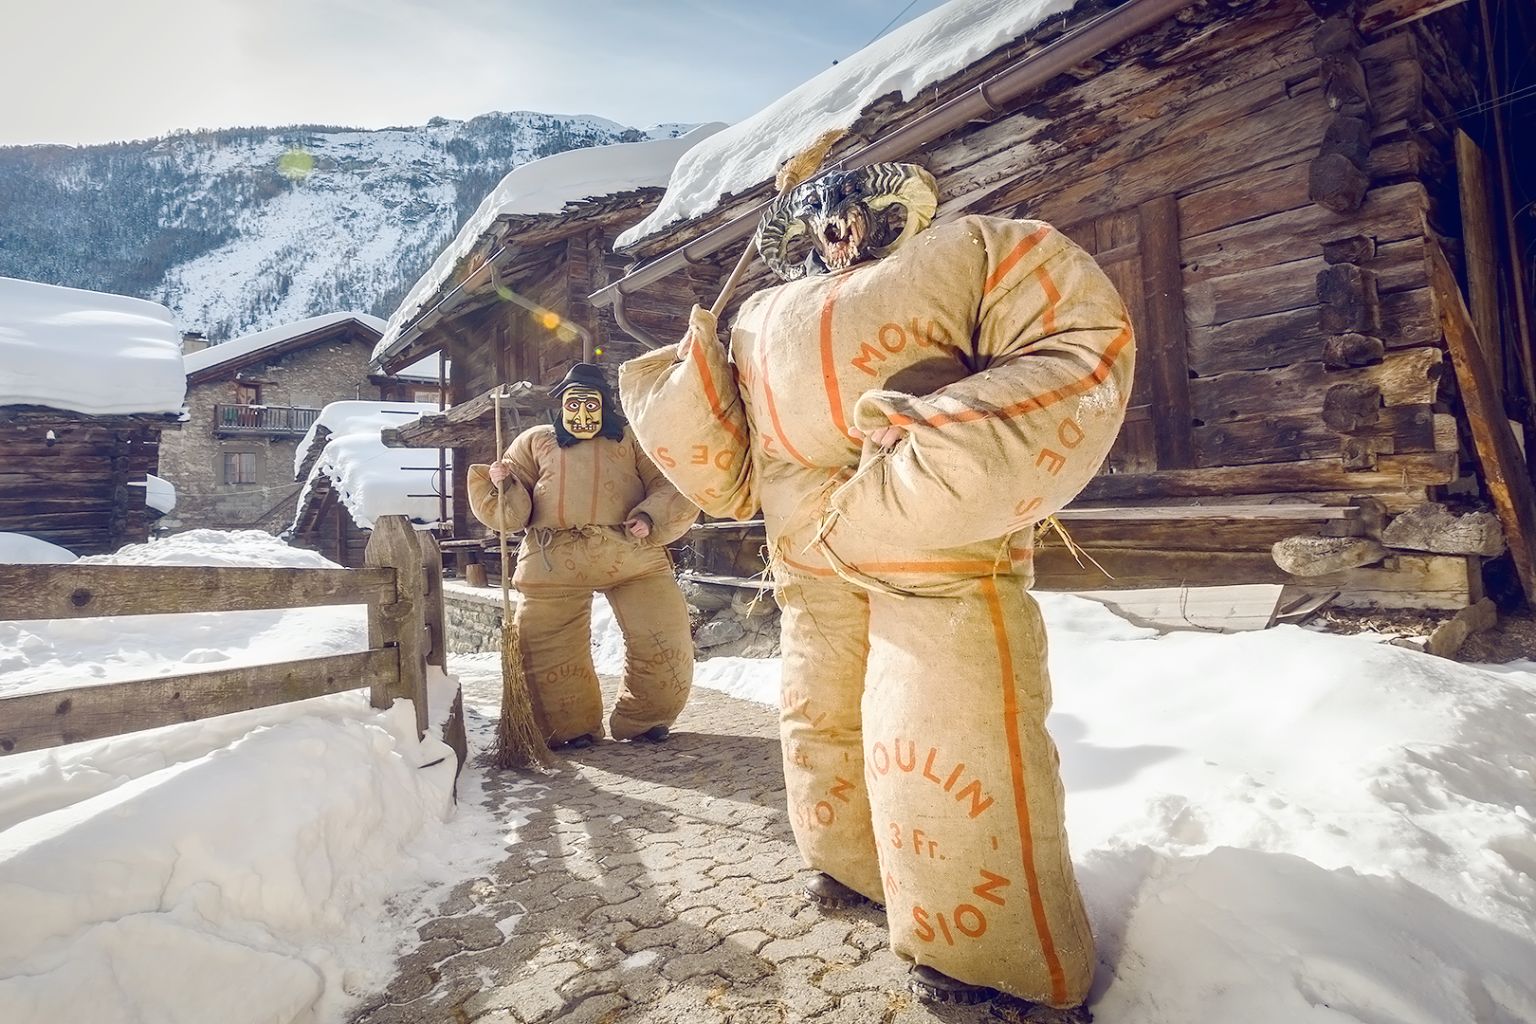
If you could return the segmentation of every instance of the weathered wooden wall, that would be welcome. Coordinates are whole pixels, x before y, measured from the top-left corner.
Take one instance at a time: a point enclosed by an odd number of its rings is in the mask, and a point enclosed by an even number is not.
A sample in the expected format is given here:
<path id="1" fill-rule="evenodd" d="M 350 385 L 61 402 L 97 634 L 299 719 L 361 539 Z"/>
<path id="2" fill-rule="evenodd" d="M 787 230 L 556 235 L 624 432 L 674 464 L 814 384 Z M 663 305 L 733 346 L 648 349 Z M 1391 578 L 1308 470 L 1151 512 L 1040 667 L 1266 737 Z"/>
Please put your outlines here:
<path id="1" fill-rule="evenodd" d="M 1370 494 L 1392 513 L 1440 496 L 1448 484 L 1476 490 L 1458 428 L 1459 404 L 1446 362 L 1439 312 L 1426 269 L 1426 240 L 1454 243 L 1459 228 L 1453 135 L 1457 114 L 1478 96 L 1467 10 L 1454 9 L 1369 36 L 1399 12 L 1369 5 L 1362 20 L 1340 4 L 1320 14 L 1300 0 L 1199 6 L 1062 77 L 990 123 L 969 125 L 910 157 L 933 171 L 941 186 L 940 220 L 972 213 L 1050 220 L 1096 256 L 1127 299 L 1138 333 L 1138 369 L 1127 426 L 1107 465 L 1079 501 L 1099 505 L 1307 502 L 1341 505 Z M 1178 580 L 1211 583 L 1286 577 L 1269 559 L 1269 546 L 1296 528 L 1256 517 L 1221 523 L 1102 522 L 1076 532 L 1123 586 Z M 1422 587 L 1452 603 L 1477 597 L 1477 565 L 1464 557 L 1408 554 L 1330 582 L 1377 598 Z M 734 250 L 672 276 L 627 301 L 630 317 L 661 338 L 678 337 L 693 301 L 710 301 Z M 887 100 L 857 126 L 862 139 L 887 131 L 931 102 L 901 109 Z M 655 255 L 720 222 L 720 214 L 648 241 L 641 255 Z M 1085 584 L 1051 556 L 1041 563 L 1042 586 Z M 993 57 L 933 95 L 939 103 L 997 68 Z M 738 294 L 774 284 L 759 265 Z"/>
<path id="2" fill-rule="evenodd" d="M 146 507 L 143 481 L 158 469 L 161 425 L 129 417 L 94 417 L 45 410 L 24 412 L 0 410 L 0 531 L 20 533 L 46 540 L 83 555 L 111 552 L 125 544 L 145 542 L 155 513 Z"/>

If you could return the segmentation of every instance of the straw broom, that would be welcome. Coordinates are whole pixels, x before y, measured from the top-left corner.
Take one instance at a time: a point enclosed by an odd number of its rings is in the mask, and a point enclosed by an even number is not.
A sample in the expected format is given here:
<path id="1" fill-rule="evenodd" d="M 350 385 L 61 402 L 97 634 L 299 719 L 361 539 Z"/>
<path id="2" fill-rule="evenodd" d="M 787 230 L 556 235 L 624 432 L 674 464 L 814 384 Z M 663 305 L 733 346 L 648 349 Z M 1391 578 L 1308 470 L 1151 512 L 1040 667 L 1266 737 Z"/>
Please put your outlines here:
<path id="1" fill-rule="evenodd" d="M 552 756 L 537 724 L 524 670 L 519 634 L 514 622 L 510 598 L 511 569 L 506 531 L 498 531 L 500 539 L 502 605 L 503 613 L 501 662 L 503 683 L 501 710 L 491 762 L 498 768 L 525 768 L 551 765 Z M 501 406 L 502 388 L 493 395 L 497 457 L 501 458 L 504 452 Z"/>

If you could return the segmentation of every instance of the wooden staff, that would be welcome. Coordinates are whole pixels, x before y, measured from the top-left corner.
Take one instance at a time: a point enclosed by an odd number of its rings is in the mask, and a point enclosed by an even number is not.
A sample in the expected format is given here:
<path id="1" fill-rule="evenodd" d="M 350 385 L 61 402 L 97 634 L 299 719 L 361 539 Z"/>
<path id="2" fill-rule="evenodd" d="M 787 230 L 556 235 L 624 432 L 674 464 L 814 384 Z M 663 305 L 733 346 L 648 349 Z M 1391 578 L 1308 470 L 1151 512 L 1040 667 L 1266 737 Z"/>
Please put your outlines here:
<path id="1" fill-rule="evenodd" d="M 781 198 L 798 185 L 813 175 L 820 166 L 828 151 L 846 133 L 841 129 L 834 129 L 823 133 L 807 147 L 788 159 L 780 168 L 775 177 L 776 197 Z M 725 308 L 751 261 L 754 250 L 754 243 L 750 238 L 710 311 L 717 318 L 723 314 Z"/>
<path id="2" fill-rule="evenodd" d="M 492 758 L 493 764 L 499 768 L 525 768 L 551 765 L 552 756 L 537 723 L 524 670 L 519 634 L 514 621 L 510 598 L 510 580 L 512 575 L 506 530 L 498 530 L 500 542 L 502 606 L 503 611 L 501 660 L 503 684 L 501 711 Z M 502 387 L 498 387 L 493 397 L 497 458 L 501 459 L 505 454 L 501 409 Z M 497 482 L 499 514 L 503 486 Z"/>

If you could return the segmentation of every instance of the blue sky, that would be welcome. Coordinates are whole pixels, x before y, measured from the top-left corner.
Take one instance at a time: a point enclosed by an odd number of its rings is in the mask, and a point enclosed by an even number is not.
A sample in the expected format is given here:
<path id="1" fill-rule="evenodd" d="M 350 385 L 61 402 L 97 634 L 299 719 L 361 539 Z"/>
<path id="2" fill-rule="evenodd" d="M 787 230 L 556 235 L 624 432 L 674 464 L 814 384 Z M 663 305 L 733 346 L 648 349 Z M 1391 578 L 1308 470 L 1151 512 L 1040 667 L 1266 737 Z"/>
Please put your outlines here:
<path id="1" fill-rule="evenodd" d="M 0 117 L 0 144 L 85 143 L 156 136 L 174 129 L 305 122 L 375 127 L 422 123 L 431 116 L 466 117 L 492 110 L 530 109 L 554 113 L 590 113 L 641 127 L 665 121 L 738 120 L 864 45 L 893 20 L 897 26 L 941 4 L 935 0 L 786 0 L 777 3 L 694 0 L 117 0 L 75 0 L 72 4 L 27 2 L 6 13 L 6 36 L 0 40 L 0 94 L 9 98 Z"/>

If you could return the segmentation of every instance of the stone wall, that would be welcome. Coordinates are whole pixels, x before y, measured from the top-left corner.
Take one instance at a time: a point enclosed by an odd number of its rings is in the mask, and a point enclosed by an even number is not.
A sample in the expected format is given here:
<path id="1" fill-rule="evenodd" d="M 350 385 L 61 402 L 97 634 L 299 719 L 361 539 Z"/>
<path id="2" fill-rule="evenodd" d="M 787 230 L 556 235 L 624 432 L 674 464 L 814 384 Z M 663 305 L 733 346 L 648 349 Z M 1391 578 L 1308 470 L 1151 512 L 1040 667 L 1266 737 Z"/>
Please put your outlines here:
<path id="1" fill-rule="evenodd" d="M 444 580 L 444 609 L 446 638 L 449 654 L 499 653 L 501 649 L 502 608 L 500 591 L 495 588 L 474 587 L 457 580 Z"/>
<path id="2" fill-rule="evenodd" d="M 779 655 L 779 610 L 771 594 L 716 586 L 684 582 L 683 591 L 689 605 L 697 659 L 721 656 L 772 657 Z M 501 649 L 501 596 L 495 587 L 477 588 L 453 579 L 444 581 L 445 629 L 450 654 L 499 653 Z"/>
<path id="3" fill-rule="evenodd" d="M 276 533 L 290 525 L 301 484 L 293 479 L 293 460 L 301 435 L 271 436 L 254 433 L 220 437 L 214 431 L 214 405 L 236 403 L 236 374 L 232 371 L 228 377 L 188 387 L 186 403 L 190 418 L 179 431 L 167 431 L 161 445 L 160 474 L 177 488 L 177 508 L 159 525 L 163 533 L 198 528 L 231 529 L 254 528 Z M 239 371 L 239 379 L 261 381 L 261 405 L 318 409 L 331 402 L 356 399 L 377 400 L 380 391 L 367 379 L 371 342 L 356 336 L 329 339 Z M 224 484 L 224 454 L 245 451 L 256 455 L 256 482 L 248 484 Z"/>

